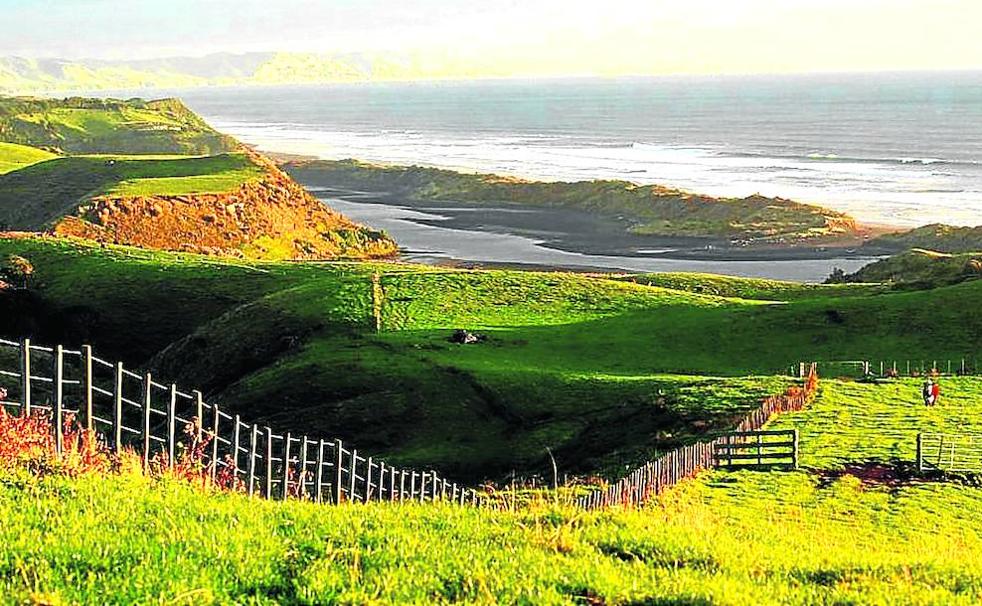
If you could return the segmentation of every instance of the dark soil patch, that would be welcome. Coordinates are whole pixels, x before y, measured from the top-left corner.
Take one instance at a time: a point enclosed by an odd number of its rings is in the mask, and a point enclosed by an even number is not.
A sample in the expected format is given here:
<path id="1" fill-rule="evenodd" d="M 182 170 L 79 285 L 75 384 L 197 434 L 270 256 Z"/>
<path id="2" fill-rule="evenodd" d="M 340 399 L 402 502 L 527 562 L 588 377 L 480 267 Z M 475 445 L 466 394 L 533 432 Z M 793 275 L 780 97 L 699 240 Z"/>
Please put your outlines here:
<path id="1" fill-rule="evenodd" d="M 821 477 L 820 487 L 825 488 L 829 486 L 836 480 L 845 476 L 852 476 L 861 480 L 864 485 L 871 486 L 884 486 L 894 488 L 926 481 L 927 480 L 918 474 L 915 465 L 909 462 L 899 461 L 888 463 L 873 461 L 859 463 L 847 464 L 843 469 L 835 470 L 826 470 L 819 472 Z"/>

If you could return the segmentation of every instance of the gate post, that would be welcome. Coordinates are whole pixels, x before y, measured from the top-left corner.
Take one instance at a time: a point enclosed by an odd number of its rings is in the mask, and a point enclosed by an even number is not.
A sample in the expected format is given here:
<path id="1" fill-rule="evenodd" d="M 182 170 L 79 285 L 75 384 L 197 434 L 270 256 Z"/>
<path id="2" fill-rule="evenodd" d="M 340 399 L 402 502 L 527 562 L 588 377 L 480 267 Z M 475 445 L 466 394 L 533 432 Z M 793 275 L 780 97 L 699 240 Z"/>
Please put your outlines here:
<path id="1" fill-rule="evenodd" d="M 792 430 L 793 434 L 793 448 L 792 461 L 793 469 L 797 470 L 799 466 L 799 458 L 798 454 L 799 448 L 799 433 L 797 428 Z"/>
<path id="2" fill-rule="evenodd" d="M 923 459 L 923 434 L 918 432 L 917 437 L 916 447 L 917 457 L 917 466 L 919 474 L 924 472 Z"/>

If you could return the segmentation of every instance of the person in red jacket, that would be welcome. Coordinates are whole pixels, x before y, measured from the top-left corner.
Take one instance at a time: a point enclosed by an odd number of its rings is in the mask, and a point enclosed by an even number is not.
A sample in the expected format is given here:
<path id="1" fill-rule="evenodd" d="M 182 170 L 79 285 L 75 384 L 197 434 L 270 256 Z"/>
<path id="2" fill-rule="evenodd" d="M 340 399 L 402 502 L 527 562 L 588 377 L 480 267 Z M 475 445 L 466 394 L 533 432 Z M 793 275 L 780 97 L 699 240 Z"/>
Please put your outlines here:
<path id="1" fill-rule="evenodd" d="M 934 379 L 929 377 L 925 383 L 922 390 L 922 394 L 924 401 L 927 406 L 932 406 L 937 404 L 940 397 L 940 384 Z"/>

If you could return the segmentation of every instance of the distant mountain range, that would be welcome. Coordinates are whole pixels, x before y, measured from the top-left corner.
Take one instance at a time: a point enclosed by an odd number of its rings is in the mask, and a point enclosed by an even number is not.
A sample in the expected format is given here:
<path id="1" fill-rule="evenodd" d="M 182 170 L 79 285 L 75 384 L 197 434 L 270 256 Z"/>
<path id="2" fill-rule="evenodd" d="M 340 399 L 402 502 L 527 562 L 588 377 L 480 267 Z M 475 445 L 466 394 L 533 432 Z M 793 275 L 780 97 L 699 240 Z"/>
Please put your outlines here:
<path id="1" fill-rule="evenodd" d="M 0 93 L 23 94 L 74 91 L 187 87 L 217 85 L 254 85 L 353 82 L 451 77 L 459 71 L 451 62 L 428 60 L 424 62 L 413 56 L 378 53 L 319 54 L 270 52 L 239 54 L 220 53 L 199 57 L 180 57 L 144 60 L 76 60 L 0 57 Z"/>

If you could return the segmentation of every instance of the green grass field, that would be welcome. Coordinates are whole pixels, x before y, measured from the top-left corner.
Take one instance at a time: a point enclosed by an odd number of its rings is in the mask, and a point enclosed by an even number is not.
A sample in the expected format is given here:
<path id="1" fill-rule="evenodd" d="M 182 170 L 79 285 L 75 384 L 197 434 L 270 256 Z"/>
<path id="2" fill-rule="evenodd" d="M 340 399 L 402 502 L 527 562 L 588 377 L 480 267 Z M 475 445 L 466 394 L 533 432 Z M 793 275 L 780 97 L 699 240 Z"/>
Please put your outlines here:
<path id="1" fill-rule="evenodd" d="M 921 400 L 921 379 L 904 379 L 877 385 L 873 384 L 827 380 L 822 383 L 822 397 L 809 410 L 785 415 L 772 425 L 775 429 L 798 427 L 803 442 L 809 446 L 802 451 L 801 465 L 821 469 L 837 469 L 847 465 L 892 464 L 900 462 L 910 465 L 916 464 L 916 437 L 919 432 L 934 433 L 969 433 L 982 434 L 982 379 L 976 378 L 941 378 L 942 406 L 926 407 Z"/>
<path id="2" fill-rule="evenodd" d="M 907 433 L 921 429 L 962 429 L 962 421 L 982 414 L 982 379 L 947 380 L 948 400 L 930 411 L 906 401 L 917 395 L 906 381 L 882 386 L 826 381 L 815 404 L 805 411 L 781 417 L 775 426 L 799 427 L 806 468 L 797 472 L 708 472 L 669 491 L 640 511 L 581 512 L 546 500 L 505 512 L 437 505 L 324 506 L 260 501 L 232 494 L 206 494 L 175 480 L 148 480 L 136 475 L 37 478 L 12 469 L 0 470 L 0 591 L 12 602 L 55 604 L 167 603 L 172 604 L 334 604 L 444 603 L 607 604 L 975 604 L 982 594 L 982 489 L 958 484 L 913 481 L 882 483 L 836 473 L 844 461 L 909 459 Z"/>
<path id="3" fill-rule="evenodd" d="M 106 153 L 209 155 L 232 151 L 240 147 L 235 140 L 214 130 L 179 101 L 171 99 L 157 101 L 71 98 L 67 99 L 48 99 L 0 96 L 0 141 L 43 148 L 57 149 L 69 154 Z"/>
<path id="4" fill-rule="evenodd" d="M 55 154 L 42 150 L 28 146 L 8 143 L 0 143 L 0 175 L 14 171 L 56 157 Z"/>
<path id="5" fill-rule="evenodd" d="M 114 196 L 180 195 L 206 193 L 222 193 L 231 191 L 249 181 L 261 178 L 264 173 L 263 169 L 249 160 L 245 154 L 235 153 L 209 157 L 187 158 L 145 159 L 132 157 L 115 159 L 117 169 L 116 174 L 117 181 L 107 186 L 102 193 Z"/>
<path id="6" fill-rule="evenodd" d="M 431 465 L 462 480 L 546 470 L 546 447 L 556 453 L 563 472 L 618 474 L 625 466 L 729 424 L 764 395 L 782 390 L 786 380 L 774 377 L 798 360 L 903 359 L 929 352 L 938 359 L 966 356 L 975 351 L 981 319 L 973 310 L 982 282 L 970 282 L 931 291 L 894 292 L 877 286 L 818 287 L 690 277 L 664 279 L 669 288 L 573 274 L 502 271 L 456 271 L 397 264 L 224 264 L 199 257 L 46 240 L 0 240 L 0 254 L 21 253 L 36 265 L 32 304 L 42 312 L 21 312 L 21 326 L 36 326 L 38 338 L 69 343 L 91 341 L 106 357 L 117 357 L 134 367 L 152 368 L 156 376 L 202 390 L 247 417 L 293 430 L 340 436 L 404 465 Z M 381 333 L 374 331 L 371 274 L 379 272 L 383 292 Z M 485 334 L 489 340 L 464 347 L 448 340 L 457 327 Z M 766 300 L 733 297 L 754 293 Z"/>
<path id="7" fill-rule="evenodd" d="M 166 195 L 182 195 L 196 193 L 221 193 L 231 191 L 248 181 L 260 178 L 265 171 L 240 152 L 207 157 L 168 157 L 110 156 L 104 155 L 63 157 L 33 164 L 0 176 L 0 220 L 13 229 L 30 230 L 43 229 L 67 213 L 72 213 L 89 198 L 100 195 L 131 196 Z"/>

